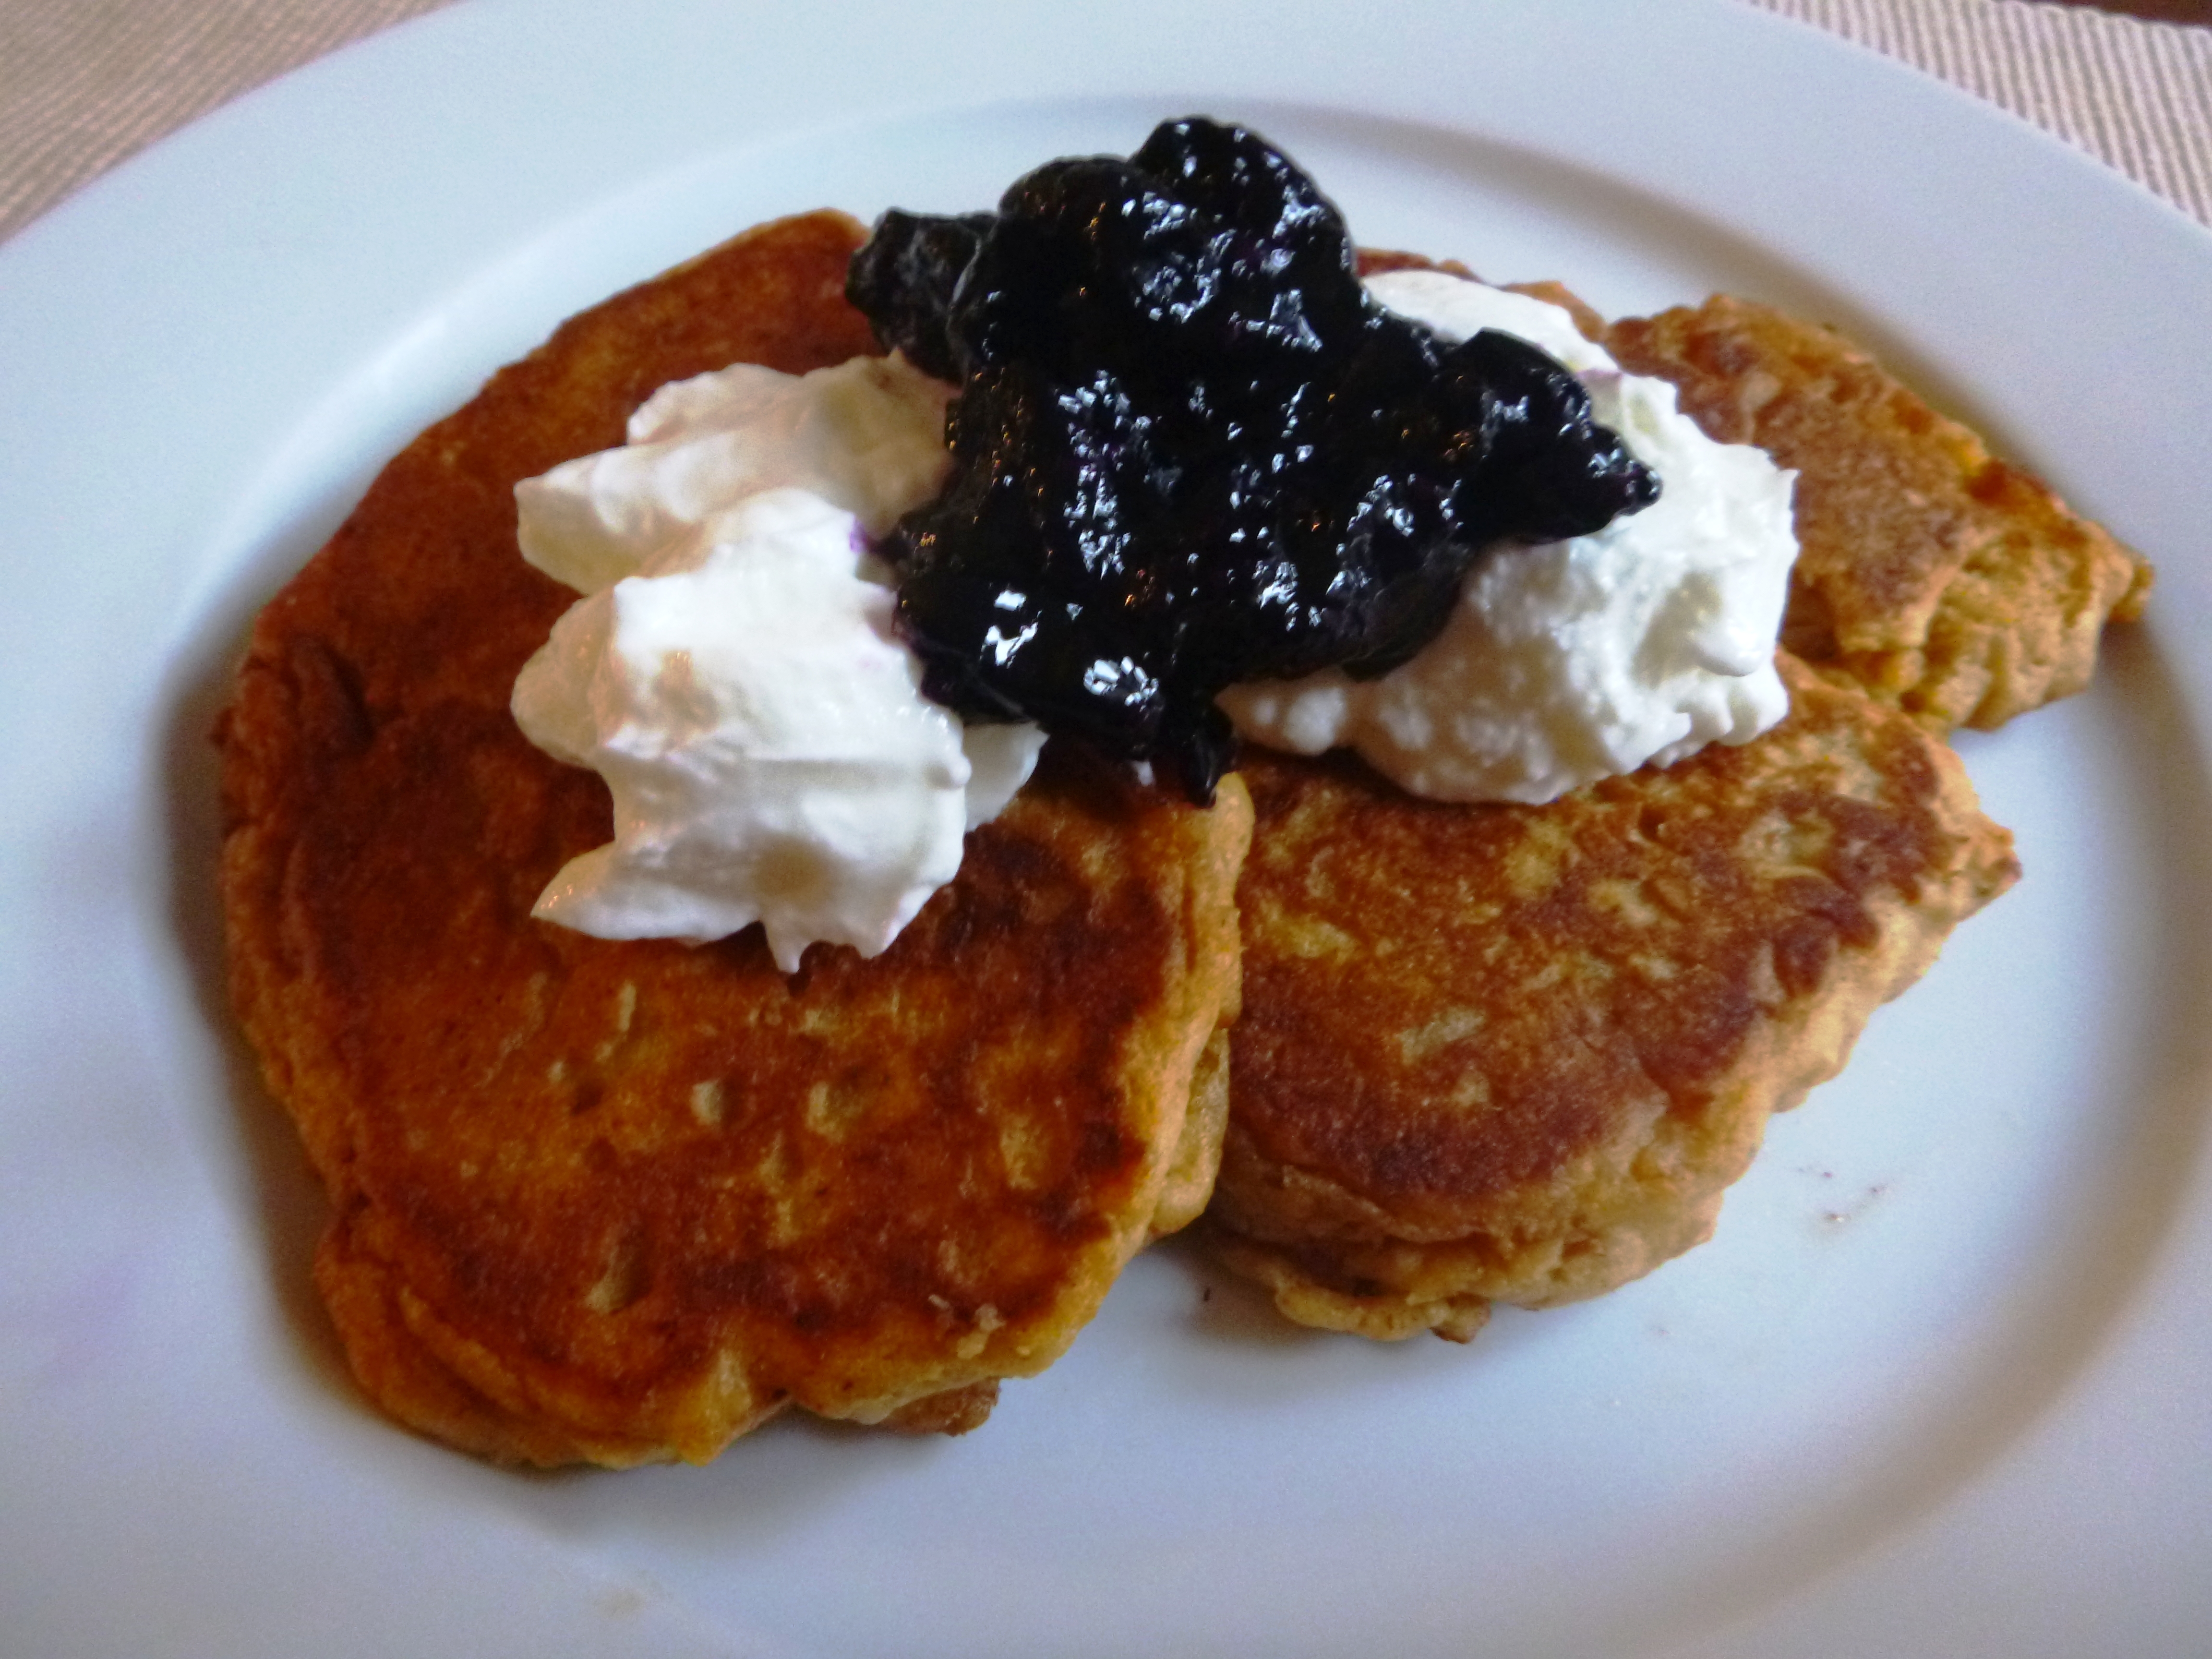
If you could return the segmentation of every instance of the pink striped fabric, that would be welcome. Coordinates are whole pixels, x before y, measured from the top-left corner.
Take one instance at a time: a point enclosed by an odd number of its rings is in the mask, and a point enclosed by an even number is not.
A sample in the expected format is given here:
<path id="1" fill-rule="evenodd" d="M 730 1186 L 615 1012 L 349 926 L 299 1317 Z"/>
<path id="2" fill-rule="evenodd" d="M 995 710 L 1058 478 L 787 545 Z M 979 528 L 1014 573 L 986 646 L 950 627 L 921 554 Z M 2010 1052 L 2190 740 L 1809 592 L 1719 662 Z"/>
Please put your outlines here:
<path id="1" fill-rule="evenodd" d="M 228 99 L 347 42 L 447 3 L 444 0 L 0 0 L 0 238 L 132 153 Z M 2212 224 L 2212 29 L 2160 24 L 2026 0 L 1746 0 L 1850 37 L 1968 88 L 2045 126 Z"/>
<path id="2" fill-rule="evenodd" d="M 0 0 L 0 239 L 144 146 L 235 96 L 347 43 L 446 3 L 447 0 Z"/>
<path id="3" fill-rule="evenodd" d="M 2208 224 L 2212 224 L 2212 28 L 2146 21 L 2087 9 L 2009 0 L 1752 0 L 1767 9 L 1818 25 L 1923 69 L 2037 123 L 2119 170 Z"/>

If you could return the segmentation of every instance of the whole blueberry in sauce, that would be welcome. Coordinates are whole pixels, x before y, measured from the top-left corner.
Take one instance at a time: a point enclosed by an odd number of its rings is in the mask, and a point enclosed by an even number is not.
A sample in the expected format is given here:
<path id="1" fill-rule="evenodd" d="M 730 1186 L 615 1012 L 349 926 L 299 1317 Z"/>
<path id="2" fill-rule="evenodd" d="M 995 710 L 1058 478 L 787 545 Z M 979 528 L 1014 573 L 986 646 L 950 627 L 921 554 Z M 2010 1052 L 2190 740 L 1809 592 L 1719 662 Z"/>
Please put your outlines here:
<path id="1" fill-rule="evenodd" d="M 851 264 L 847 289 L 884 343 L 962 388 L 946 419 L 954 471 L 939 498 L 903 518 L 881 550 L 898 569 L 899 623 L 925 665 L 924 691 L 971 720 L 1033 720 L 1129 759 L 1164 761 L 1194 800 L 1209 801 L 1232 744 L 1215 695 L 1237 682 L 1298 677 L 1334 664 L 1368 677 L 1403 663 L 1440 630 L 1469 565 L 1495 549 L 1589 533 L 1657 499 L 1658 482 L 1591 413 L 1582 385 L 1543 352 L 1495 331 L 1453 344 L 1368 298 L 1341 214 L 1283 154 L 1246 130 L 1197 118 L 1162 125 L 1133 156 L 1056 160 L 1017 181 L 993 213 L 945 217 L 887 212 Z"/>

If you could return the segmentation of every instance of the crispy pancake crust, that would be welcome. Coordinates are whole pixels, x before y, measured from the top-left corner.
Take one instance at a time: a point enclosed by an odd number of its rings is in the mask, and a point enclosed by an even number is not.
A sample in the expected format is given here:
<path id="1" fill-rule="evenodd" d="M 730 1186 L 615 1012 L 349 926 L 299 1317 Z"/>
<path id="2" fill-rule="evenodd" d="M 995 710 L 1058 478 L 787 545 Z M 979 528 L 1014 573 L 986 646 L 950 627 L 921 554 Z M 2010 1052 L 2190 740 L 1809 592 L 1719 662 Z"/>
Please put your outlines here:
<path id="1" fill-rule="evenodd" d="M 2087 685 L 2105 621 L 2137 617 L 2151 581 L 2150 566 L 2024 471 L 1992 458 L 1974 434 L 1941 416 L 1838 335 L 1749 301 L 1718 295 L 1700 306 L 1620 322 L 1597 336 L 1626 368 L 1674 381 L 1684 409 L 1717 441 L 1755 443 L 1796 471 L 1801 542 L 1783 641 L 1814 665 L 1849 675 L 1879 698 L 1944 731 L 1960 724 L 1985 729 Z"/>
<path id="2" fill-rule="evenodd" d="M 1982 817 L 1957 757 L 1914 721 L 1814 676 L 1784 655 L 1794 712 L 1755 743 L 1595 784 L 1544 807 L 1447 805 L 1413 799 L 1349 757 L 1245 757 L 1258 822 L 1239 891 L 1245 934 L 1245 1012 L 1232 1032 L 1232 1115 L 1211 1223 L 1228 1264 L 1267 1285 L 1292 1320 L 1388 1338 L 1429 1328 L 1464 1340 L 1495 1300 L 1542 1306 L 1612 1289 L 1706 1237 L 1725 1187 L 1748 1165 L 1768 1115 L 1837 1071 L 1871 1010 L 1923 972 L 1951 927 L 2016 878 L 2009 836 Z"/>
<path id="3" fill-rule="evenodd" d="M 403 1421 L 479 1454 L 537 1463 L 704 1458 L 787 1403 L 832 1417 L 957 1431 L 981 1420 L 999 1377 L 1036 1372 L 1064 1350 L 1151 1228 L 1186 1216 L 1218 1141 L 1188 1109 L 1200 1057 L 1237 995 L 1234 881 L 1249 832 L 1249 803 L 1232 780 L 1207 813 L 1054 744 L 1035 781 L 1000 820 L 971 836 L 961 874 L 879 958 L 817 945 L 793 977 L 776 971 L 757 928 L 708 947 L 599 941 L 530 919 L 531 902 L 561 864 L 611 833 L 605 786 L 530 747 L 507 712 L 514 676 L 573 597 L 515 553 L 512 483 L 570 456 L 620 441 L 629 410 L 663 381 L 745 359 L 798 373 L 874 349 L 842 284 L 860 226 L 827 213 L 766 226 L 578 318 L 392 462 L 343 530 L 264 611 L 221 730 L 227 823 L 223 874 L 234 1005 L 332 1200 L 315 1276 L 365 1390 Z"/>

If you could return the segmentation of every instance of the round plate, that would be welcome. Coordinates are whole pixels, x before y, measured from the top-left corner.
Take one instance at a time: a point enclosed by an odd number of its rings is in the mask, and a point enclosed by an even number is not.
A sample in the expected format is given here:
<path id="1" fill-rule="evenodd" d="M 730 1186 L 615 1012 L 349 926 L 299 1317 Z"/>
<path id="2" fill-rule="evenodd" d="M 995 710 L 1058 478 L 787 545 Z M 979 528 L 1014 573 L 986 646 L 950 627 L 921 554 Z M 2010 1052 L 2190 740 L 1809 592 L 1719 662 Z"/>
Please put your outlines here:
<path id="1" fill-rule="evenodd" d="M 2202 337 L 2212 312 L 2212 236 L 2052 140 L 1904 69 L 1728 0 L 1629 8 L 1600 0 L 1425 0 L 1364 15 L 1327 2 L 1133 0 L 1079 19 L 1012 1 L 736 11 L 710 0 L 479 0 L 399 29 L 246 99 L 118 172 L 0 250 L 0 502 L 12 590 L 0 616 L 0 1520 L 10 1644 L 42 1654 L 1238 1655 L 2184 1655 L 2212 1622 L 2212 886 L 2203 641 L 2212 621 Z M 320 1200 L 226 1017 L 210 730 L 249 617 L 332 529 L 384 458 L 568 313 L 763 217 L 811 206 L 970 208 L 1051 155 L 1133 147 L 1157 118 L 1198 111 L 1248 121 L 1293 151 L 1345 206 L 1362 241 L 1460 257 L 1500 280 L 1555 275 L 1615 313 L 1737 289 L 1838 324 L 2161 564 L 2150 621 L 2116 633 L 2090 694 L 1961 745 L 1991 814 L 2016 830 L 2028 876 L 1870 1029 L 1846 1075 L 1778 1122 L 1707 1248 L 1599 1303 L 1499 1319 L 1468 1349 L 1293 1331 L 1184 1245 L 1141 1258 L 1069 1357 L 965 1440 L 920 1442 L 778 1422 L 707 1468 L 527 1478 L 479 1466 L 387 1426 L 353 1394 L 306 1279 Z"/>

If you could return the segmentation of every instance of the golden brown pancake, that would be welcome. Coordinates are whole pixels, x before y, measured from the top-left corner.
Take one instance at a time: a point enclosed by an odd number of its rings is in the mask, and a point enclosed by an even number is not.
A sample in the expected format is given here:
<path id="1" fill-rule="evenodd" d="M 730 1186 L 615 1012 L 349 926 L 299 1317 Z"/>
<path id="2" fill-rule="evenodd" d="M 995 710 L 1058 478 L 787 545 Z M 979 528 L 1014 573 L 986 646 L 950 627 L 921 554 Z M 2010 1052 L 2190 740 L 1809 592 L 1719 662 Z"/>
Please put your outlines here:
<path id="1" fill-rule="evenodd" d="M 619 442 L 629 411 L 659 384 L 742 359 L 799 373 L 874 349 L 842 284 L 860 227 L 824 213 L 768 225 L 577 318 L 391 463 L 345 526 L 261 616 L 221 732 L 227 823 L 223 871 L 234 1005 L 331 1198 L 314 1273 L 363 1389 L 402 1421 L 470 1450 L 523 1462 L 701 1460 L 787 1404 L 834 1418 L 957 1431 L 981 1420 L 1000 1377 L 1035 1373 L 1063 1351 L 1151 1231 L 1189 1218 L 1209 1185 L 1222 1113 L 1218 1042 L 1195 1114 L 1192 1079 L 1237 992 L 1234 881 L 1249 832 L 1249 804 L 1233 781 L 1205 813 L 1056 743 L 1016 804 L 969 840 L 961 874 L 878 959 L 817 945 L 793 977 L 776 971 L 757 927 L 712 946 L 599 941 L 530 918 L 532 902 L 562 862 L 611 836 L 605 786 L 528 745 L 507 714 L 514 677 L 574 597 L 516 554 L 512 485 L 567 458 Z"/>
<path id="2" fill-rule="evenodd" d="M 1826 684 L 1784 655 L 1793 712 L 1759 740 L 1592 785 L 1543 807 L 1453 805 L 1415 800 L 1348 756 L 1309 760 L 1249 752 L 1243 770 L 1257 811 L 1253 850 L 1238 887 L 1244 927 L 1244 1012 L 1231 1034 L 1232 1114 L 1211 1222 L 1225 1261 L 1271 1287 L 1281 1311 L 1300 1322 L 1391 1339 L 1424 1329 L 1465 1340 L 1496 1300 L 1540 1307 L 1599 1293 L 1634 1278 L 1708 1237 L 1724 1188 L 1747 1167 L 1767 1117 L 1838 1070 L 1869 1013 L 1925 970 L 1950 928 L 2016 878 L 2009 836 L 1982 816 L 1957 757 L 1917 724 L 1850 688 Z"/>
<path id="3" fill-rule="evenodd" d="M 1708 1236 L 1724 1188 L 1747 1167 L 1769 1115 L 1837 1070 L 1872 1008 L 1923 972 L 1950 927 L 2014 878 L 2008 837 L 1980 816 L 1954 757 L 1858 690 L 1941 732 L 1963 720 L 1990 726 L 2087 682 L 2103 622 L 2139 611 L 2148 568 L 1830 333 L 1734 299 L 1612 326 L 1556 283 L 1518 287 L 1559 306 L 1633 371 L 1666 375 L 1711 436 L 1762 444 L 1797 470 L 1801 559 L 1784 633 L 1839 690 L 1784 656 L 1797 708 L 1787 726 L 1750 746 L 1582 791 L 1549 807 L 1457 809 L 1413 801 L 1350 759 L 1247 758 L 1260 816 L 1243 885 L 1249 1013 L 1233 1041 L 1232 1117 L 1212 1231 L 1230 1265 L 1269 1285 L 1292 1319 L 1388 1338 L 1425 1328 L 1464 1340 L 1498 1299 L 1538 1306 L 1596 1293 L 1644 1273 Z M 1416 255 L 1367 254 L 1364 271 L 1431 264 Z"/>
<path id="4" fill-rule="evenodd" d="M 1627 370 L 1664 377 L 1678 386 L 1682 407 L 1717 441 L 1756 443 L 1796 472 L 1802 551 L 1796 568 L 1783 640 L 1811 664 L 1847 674 L 1878 697 L 1944 731 L 1962 725 L 1987 729 L 2088 684 L 2105 621 L 2138 616 L 2151 580 L 2149 566 L 2024 471 L 1992 458 L 1976 434 L 1940 415 L 1838 334 L 1752 302 L 1718 295 L 1700 306 L 1620 322 L 1597 336 Z"/>

